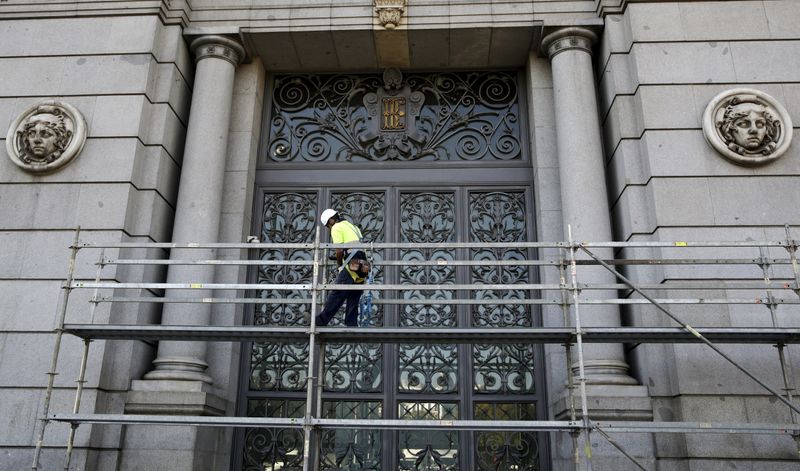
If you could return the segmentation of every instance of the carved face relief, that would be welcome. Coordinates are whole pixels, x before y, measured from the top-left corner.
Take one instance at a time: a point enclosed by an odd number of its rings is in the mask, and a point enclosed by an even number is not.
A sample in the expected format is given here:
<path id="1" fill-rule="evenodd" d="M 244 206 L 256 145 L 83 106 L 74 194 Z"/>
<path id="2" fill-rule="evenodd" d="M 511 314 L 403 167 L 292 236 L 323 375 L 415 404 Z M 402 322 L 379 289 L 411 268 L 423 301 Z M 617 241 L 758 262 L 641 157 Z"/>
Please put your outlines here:
<path id="1" fill-rule="evenodd" d="M 33 106 L 17 118 L 9 130 L 6 145 L 9 156 L 16 165 L 30 172 L 45 173 L 52 171 L 68 163 L 82 149 L 86 136 L 86 124 L 77 109 L 65 103 L 48 101 Z"/>
<path id="2" fill-rule="evenodd" d="M 789 147 L 792 135 L 792 125 L 788 114 L 778 102 L 768 95 L 753 89 L 736 89 L 718 95 L 707 107 L 703 120 L 703 131 L 708 142 L 725 157 L 736 163 L 746 165 L 760 165 L 776 159 Z"/>
<path id="3" fill-rule="evenodd" d="M 26 162 L 49 163 L 57 159 L 65 149 L 71 134 L 66 128 L 63 117 L 59 114 L 41 113 L 30 117 L 22 130 L 23 146 L 24 151 L 19 157 Z"/>
<path id="4" fill-rule="evenodd" d="M 751 152 L 756 150 L 761 147 L 767 132 L 766 127 L 767 125 L 766 112 L 761 106 L 754 109 L 750 109 L 743 112 L 746 114 L 736 119 L 732 122 L 733 136 L 734 141 L 740 146 Z"/>

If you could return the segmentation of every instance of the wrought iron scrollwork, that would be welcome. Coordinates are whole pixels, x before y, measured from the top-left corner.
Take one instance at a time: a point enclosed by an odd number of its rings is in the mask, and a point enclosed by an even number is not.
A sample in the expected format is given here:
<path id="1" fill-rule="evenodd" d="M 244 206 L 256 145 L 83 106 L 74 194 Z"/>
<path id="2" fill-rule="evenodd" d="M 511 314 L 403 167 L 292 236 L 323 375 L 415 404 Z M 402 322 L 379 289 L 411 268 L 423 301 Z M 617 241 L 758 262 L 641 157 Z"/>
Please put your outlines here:
<path id="1" fill-rule="evenodd" d="M 261 240 L 268 243 L 313 243 L 316 219 L 316 193 L 284 193 L 272 194 L 268 193 L 264 197 Z M 266 303 L 259 306 L 255 319 L 256 325 L 279 325 L 283 326 L 308 324 L 307 305 L 295 304 Z M 266 265 L 259 268 L 259 283 L 268 284 L 294 284 L 310 282 L 312 273 L 311 265 Z M 263 249 L 260 254 L 261 260 L 278 260 L 309 261 L 314 257 L 309 249 Z M 258 295 L 266 299 L 286 297 L 300 299 L 304 297 L 304 293 L 300 291 L 272 290 L 261 290 Z"/>
<path id="2" fill-rule="evenodd" d="M 401 243 L 438 243 L 455 241 L 455 202 L 453 193 L 442 193 L 424 192 L 401 194 L 400 212 Z M 446 263 L 455 260 L 455 252 L 451 249 L 423 249 L 402 249 L 401 258 L 405 262 L 400 271 L 401 284 L 413 285 L 436 284 L 443 285 L 455 283 L 455 267 Z M 443 304 L 415 304 L 404 306 L 400 318 L 400 326 L 425 327 L 451 327 L 456 325 L 456 313 L 453 305 Z M 446 300 L 453 298 L 453 290 L 440 290 L 413 289 L 403 291 L 403 298 L 408 299 L 428 298 Z M 413 262 L 423 260 L 441 260 L 443 264 L 435 266 L 418 265 Z"/>
<path id="3" fill-rule="evenodd" d="M 533 360 L 534 350 L 532 345 L 505 345 L 477 344 L 472 346 L 473 354 L 473 390 L 477 393 L 506 394 L 528 394 L 534 392 L 533 375 Z M 474 192 L 469 195 L 470 211 L 470 239 L 475 242 L 522 242 L 526 241 L 527 227 L 525 219 L 525 200 L 523 192 Z M 528 308 L 524 305 L 480 305 L 472 308 L 472 324 L 478 326 L 505 327 L 530 326 L 533 322 Z M 528 282 L 528 268 L 524 266 L 504 265 L 473 266 L 472 279 L 474 283 L 497 284 L 515 284 Z M 523 260 L 527 258 L 524 249 L 510 248 L 472 249 L 473 260 Z M 478 290 L 476 296 L 483 299 L 525 299 L 529 295 L 523 290 L 508 289 L 503 291 L 495 290 Z"/>
<path id="4" fill-rule="evenodd" d="M 301 470 L 303 465 L 303 443 L 304 439 L 302 430 L 290 428 L 283 429 L 271 428 L 254 428 L 245 430 L 243 457 L 243 468 L 247 471 L 268 471 Z M 304 416 L 305 401 L 258 399 L 248 400 L 248 417 L 279 417 L 296 418 Z"/>
<path id="5" fill-rule="evenodd" d="M 449 393 L 457 391 L 458 349 L 456 345 L 398 345 L 400 371 L 398 387 L 401 392 L 430 393 Z M 422 192 L 401 194 L 400 205 L 400 224 L 401 242 L 423 243 L 455 242 L 455 193 Z M 401 258 L 405 262 L 400 271 L 401 283 L 410 285 L 433 284 L 446 285 L 455 283 L 456 276 L 455 267 L 446 263 L 455 259 L 455 251 L 448 249 L 405 249 L 401 251 Z M 412 289 L 401 292 L 404 299 L 430 299 L 443 300 L 441 304 L 417 304 L 403 305 L 400 315 L 400 325 L 411 327 L 453 327 L 457 325 L 456 308 L 451 304 L 446 304 L 447 300 L 453 299 L 454 292 L 450 290 Z M 445 263 L 435 266 L 414 264 L 424 260 L 440 260 Z"/>
<path id="6" fill-rule="evenodd" d="M 307 368 L 303 368 L 308 363 L 308 344 L 264 343 L 254 343 L 251 350 L 250 371 L 250 389 L 255 390 L 284 391 L 301 391 L 305 389 L 307 378 Z"/>
<path id="7" fill-rule="evenodd" d="M 475 439 L 476 471 L 514 470 L 525 471 L 536 471 L 540 470 L 538 457 L 539 452 L 536 434 L 529 432 L 475 432 Z M 534 404 L 529 403 L 475 403 L 475 420 L 534 420 L 536 417 Z"/>
<path id="8" fill-rule="evenodd" d="M 324 430 L 321 436 L 320 461 L 322 470 L 348 470 L 357 471 L 366 470 L 381 471 L 381 431 L 373 429 L 338 429 L 336 430 Z M 325 401 L 323 414 L 325 418 L 338 419 L 382 419 L 382 403 L 378 401 Z"/>
<path id="9" fill-rule="evenodd" d="M 295 75 L 279 76 L 275 79 L 267 160 L 273 162 L 395 161 L 434 160 L 518 160 L 522 158 L 520 135 L 518 92 L 515 74 L 507 72 L 474 72 L 466 73 L 410 74 L 402 84 L 386 83 L 378 75 Z"/>
<path id="10" fill-rule="evenodd" d="M 499 345 L 495 344 L 475 344 L 473 348 L 473 371 L 474 383 L 473 388 L 476 393 L 501 394 L 530 394 L 534 392 L 534 373 L 533 369 L 534 353 L 532 346 L 524 344 Z"/>
<path id="11" fill-rule="evenodd" d="M 399 457 L 399 470 L 426 471 L 455 471 L 459 469 L 459 444 L 458 433 L 454 431 L 425 431 L 400 432 Z M 399 407 L 399 419 L 431 420 L 449 420 L 458 419 L 458 404 L 453 402 L 400 402 Z"/>
<path id="12" fill-rule="evenodd" d="M 325 367 L 324 386 L 326 391 L 347 392 L 380 392 L 382 388 L 382 362 L 383 350 L 381 344 L 331 344 L 326 346 L 325 353 Z"/>
<path id="13" fill-rule="evenodd" d="M 525 242 L 527 233 L 525 197 L 523 192 L 478 192 L 470 194 L 470 240 L 474 242 Z M 531 325 L 531 315 L 525 305 L 483 305 L 472 307 L 472 323 L 476 326 L 507 327 L 526 327 Z M 529 279 L 529 267 L 514 265 L 492 265 L 488 264 L 472 267 L 472 279 L 473 283 L 494 284 L 516 284 L 527 283 Z M 524 249 L 508 248 L 484 248 L 471 250 L 473 260 L 497 261 L 502 260 L 524 260 L 528 258 Z M 524 290 L 478 290 L 475 295 L 482 299 L 524 299 L 529 296 Z"/>
<path id="14" fill-rule="evenodd" d="M 265 343 L 253 343 L 251 350 L 250 375 L 250 388 L 254 390 L 301 391 L 305 386 L 307 373 L 308 349 L 307 344 Z M 268 243 L 307 243 L 313 241 L 316 221 L 316 193 L 285 193 L 265 193 L 262 215 L 261 240 Z M 270 302 L 266 300 L 282 297 L 300 299 L 307 297 L 301 292 L 288 290 L 261 290 L 258 295 L 267 301 L 257 306 L 254 318 L 255 325 L 273 325 L 280 326 L 309 325 L 308 304 L 290 304 Z M 258 282 L 262 284 L 293 284 L 310 282 L 313 270 L 307 265 L 268 265 L 259 268 Z M 260 254 L 260 259 L 309 261 L 313 258 L 309 249 L 263 249 Z"/>

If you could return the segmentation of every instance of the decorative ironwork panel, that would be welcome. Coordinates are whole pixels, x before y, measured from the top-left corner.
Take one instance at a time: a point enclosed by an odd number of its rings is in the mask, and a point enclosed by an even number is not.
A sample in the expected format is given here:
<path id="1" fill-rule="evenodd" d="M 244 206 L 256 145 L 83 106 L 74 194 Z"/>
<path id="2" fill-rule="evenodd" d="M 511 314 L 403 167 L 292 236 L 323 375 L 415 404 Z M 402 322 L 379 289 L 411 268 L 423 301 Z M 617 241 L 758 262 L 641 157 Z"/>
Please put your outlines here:
<path id="1" fill-rule="evenodd" d="M 534 392 L 534 349 L 532 345 L 524 344 L 475 344 L 472 349 L 473 357 L 473 390 L 477 393 L 502 394 L 530 394 Z"/>
<path id="2" fill-rule="evenodd" d="M 404 78 L 397 69 L 388 69 L 382 77 L 375 75 L 286 75 L 276 77 L 273 95 L 267 161 L 274 162 L 395 161 L 436 160 L 517 160 L 522 159 L 517 80 L 514 72 L 491 72 L 412 74 Z"/>
<path id="3" fill-rule="evenodd" d="M 421 430 L 419 431 L 400 431 L 399 436 L 399 469 L 403 470 L 426 471 L 454 471 L 459 469 L 459 440 L 457 431 L 441 431 Z M 399 407 L 398 419 L 424 420 L 453 420 L 458 419 L 458 404 L 442 402 L 400 402 Z"/>
<path id="4" fill-rule="evenodd" d="M 403 345 L 398 345 L 399 371 L 398 390 L 402 392 L 429 393 L 449 393 L 458 391 L 458 345 Z M 422 192 L 418 193 L 402 193 L 400 199 L 400 242 L 405 243 L 435 243 L 455 241 L 455 193 Z M 405 262 L 400 271 L 400 283 L 409 285 L 432 284 L 454 284 L 456 279 L 455 266 L 446 263 L 455 259 L 455 252 L 451 249 L 430 249 L 401 249 L 401 259 Z M 399 325 L 406 327 L 455 327 L 457 322 L 455 305 L 447 304 L 413 304 L 401 306 Z M 454 298 L 454 292 L 450 290 L 415 289 L 402 291 L 403 298 L 408 300 L 428 298 L 446 301 Z M 423 266 L 414 262 L 440 259 L 443 264 L 435 266 Z"/>
<path id="5" fill-rule="evenodd" d="M 315 233 L 317 197 L 316 193 L 266 193 L 264 197 L 262 220 L 261 240 L 266 243 L 313 243 Z M 255 317 L 255 324 L 281 326 L 308 325 L 308 304 L 288 304 L 266 303 L 260 306 Z M 310 283 L 312 274 L 312 266 L 268 265 L 260 267 L 257 281 L 262 284 L 287 284 Z M 309 249 L 263 249 L 260 254 L 261 260 L 282 260 L 311 261 L 314 253 Z M 302 291 L 262 290 L 258 295 L 266 299 L 286 297 L 300 299 L 308 297 Z"/>
<path id="6" fill-rule="evenodd" d="M 379 344 L 357 343 L 359 344 L 328 344 L 325 349 L 325 367 L 324 386 L 326 391 L 359 393 L 380 392 L 382 388 L 382 371 L 383 345 Z M 355 224 L 361 229 L 364 241 L 381 242 L 385 241 L 385 192 L 334 192 L 331 196 L 331 204 L 342 216 Z M 369 325 L 383 326 L 384 311 L 383 305 L 373 304 Z M 331 326 L 343 325 L 344 313 L 343 307 L 332 320 Z M 383 282 L 384 275 L 380 267 L 375 266 L 375 283 Z M 330 266 L 329 279 L 334 279 L 338 272 L 336 266 Z M 374 251 L 370 254 L 377 262 L 383 258 L 381 251 Z M 380 292 L 374 291 L 373 296 L 378 299 Z"/>
<path id="7" fill-rule="evenodd" d="M 475 469 L 479 471 L 536 471 L 540 470 L 539 461 L 539 451 L 537 434 L 529 432 L 511 432 L 493 431 L 491 432 L 475 432 Z M 536 420 L 535 405 L 531 403 L 474 403 L 474 416 L 476 420 Z"/>
<path id="8" fill-rule="evenodd" d="M 289 428 L 284 429 L 272 428 L 252 428 L 245 431 L 243 458 L 243 470 L 248 471 L 284 471 L 288 470 L 297 471 L 302 470 L 303 462 L 303 429 Z M 305 401 L 265 399 L 250 399 L 248 403 L 248 417 L 285 418 L 301 418 L 305 411 Z"/>
<path id="9" fill-rule="evenodd" d="M 470 242 L 525 242 L 527 238 L 525 196 L 523 192 L 472 192 L 469 199 L 470 228 Z M 505 304 L 507 305 L 481 305 L 472 307 L 472 322 L 474 326 L 505 327 L 531 327 L 531 317 L 529 309 L 524 305 Z M 480 265 L 472 268 L 472 283 L 506 284 L 529 283 L 529 270 L 527 266 L 503 265 Z M 524 260 L 528 258 L 525 249 L 503 248 L 484 248 L 471 250 L 473 260 L 497 261 L 502 260 Z M 478 290 L 475 295 L 481 299 L 525 299 L 529 295 L 523 290 Z"/>
<path id="10" fill-rule="evenodd" d="M 324 376 L 324 387 L 326 391 L 343 392 L 359 392 L 363 393 L 378 392 L 382 391 L 382 359 L 383 349 L 380 344 L 330 344 L 325 346 L 325 360 L 326 366 Z"/>
<path id="11" fill-rule="evenodd" d="M 399 360 L 400 366 L 398 390 L 402 392 L 425 393 L 429 392 L 438 393 L 449 393 L 458 391 L 458 350 L 456 345 L 437 346 L 433 345 L 410 345 L 399 345 Z"/>
<path id="12" fill-rule="evenodd" d="M 338 429 L 336 430 L 323 430 L 321 437 L 320 456 L 321 470 L 350 470 L 354 471 L 367 470 L 381 471 L 381 431 L 373 429 Z M 382 419 L 382 402 L 376 401 L 342 401 L 332 402 L 325 401 L 323 405 L 323 417 L 331 419 Z"/>
<path id="13" fill-rule="evenodd" d="M 455 241 L 455 205 L 453 193 L 441 193 L 426 192 L 422 193 L 401 193 L 400 210 L 400 242 L 405 243 L 446 243 Z M 455 252 L 451 249 L 425 249 L 405 249 L 401 251 L 401 258 L 404 263 L 400 271 L 401 284 L 415 285 L 428 284 L 455 284 L 455 266 L 446 263 L 455 260 Z M 445 304 L 415 304 L 404 305 L 400 317 L 400 325 L 404 327 L 451 327 L 456 325 L 456 312 L 453 305 Z M 453 290 L 438 290 L 416 289 L 402 291 L 404 299 L 428 298 L 446 300 L 453 298 Z M 440 260 L 443 264 L 435 266 L 415 265 L 415 261 Z"/>
<path id="14" fill-rule="evenodd" d="M 478 393 L 507 394 L 527 394 L 534 392 L 533 375 L 533 361 L 534 349 L 532 345 L 479 345 L 473 345 L 473 390 Z M 470 242 L 524 242 L 527 238 L 525 195 L 521 192 L 473 192 L 469 194 Z M 476 326 L 505 327 L 528 326 L 532 324 L 529 309 L 523 305 L 480 305 L 472 308 L 472 323 Z M 527 283 L 529 270 L 526 266 L 508 266 L 487 265 L 474 267 L 471 271 L 472 283 L 505 284 Z M 484 248 L 471 250 L 473 260 L 523 260 L 527 258 L 524 250 L 511 248 Z M 523 290 L 477 290 L 476 296 L 483 299 L 525 299 L 529 295 Z"/>
<path id="15" fill-rule="evenodd" d="M 280 343 L 253 343 L 251 351 L 250 370 L 250 389 L 264 391 L 302 391 L 306 388 L 308 356 L 308 344 Z"/>
<path id="16" fill-rule="evenodd" d="M 250 390 L 303 391 L 307 378 L 308 347 L 306 343 L 253 343 L 251 348 L 250 375 Z M 282 193 L 265 193 L 263 206 L 261 240 L 267 243 L 308 243 L 314 241 L 317 193 L 304 193 L 286 192 Z M 282 326 L 309 325 L 309 304 L 265 303 L 257 306 L 253 323 L 259 325 Z M 289 266 L 271 265 L 259 268 L 258 279 L 259 284 L 286 284 L 307 283 L 311 282 L 312 270 L 310 266 Z M 314 259 L 310 249 L 263 249 L 260 254 L 261 260 L 291 260 L 306 261 Z M 307 299 L 307 295 L 300 291 L 272 290 L 261 290 L 258 295 L 265 299 L 282 298 Z"/>

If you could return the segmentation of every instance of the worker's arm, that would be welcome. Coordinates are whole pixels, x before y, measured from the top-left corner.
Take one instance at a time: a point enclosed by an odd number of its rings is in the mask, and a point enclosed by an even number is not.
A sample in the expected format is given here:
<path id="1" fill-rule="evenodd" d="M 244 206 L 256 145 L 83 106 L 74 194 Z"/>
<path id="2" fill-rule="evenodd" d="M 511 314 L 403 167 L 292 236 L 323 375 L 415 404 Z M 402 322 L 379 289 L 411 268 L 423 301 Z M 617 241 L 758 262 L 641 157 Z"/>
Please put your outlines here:
<path id="1" fill-rule="evenodd" d="M 338 249 L 338 247 L 335 251 L 335 256 L 337 264 L 337 266 L 341 266 L 343 264 L 344 254 L 344 249 Z"/>

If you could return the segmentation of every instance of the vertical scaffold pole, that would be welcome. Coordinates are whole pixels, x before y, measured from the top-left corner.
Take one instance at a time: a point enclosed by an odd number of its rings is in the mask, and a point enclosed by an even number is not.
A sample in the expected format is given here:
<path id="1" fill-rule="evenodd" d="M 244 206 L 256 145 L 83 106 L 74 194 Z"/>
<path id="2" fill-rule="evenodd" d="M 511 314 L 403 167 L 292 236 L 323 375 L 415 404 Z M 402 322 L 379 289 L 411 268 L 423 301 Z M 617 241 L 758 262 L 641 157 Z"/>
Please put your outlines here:
<path id="1" fill-rule="evenodd" d="M 73 409 L 73 414 L 79 413 L 85 381 L 89 350 L 91 340 L 85 338 L 78 379 L 76 381 L 77 385 Z M 68 471 L 70 467 L 74 446 L 74 439 L 79 423 L 72 423 L 70 429 L 68 438 L 64 470 Z M 99 283 L 101 278 L 102 271 L 105 265 L 105 249 L 101 249 L 97 265 L 95 283 Z M 90 323 L 94 323 L 96 309 L 98 304 L 99 288 L 95 288 L 92 298 L 90 300 L 91 305 L 90 310 Z"/>
<path id="2" fill-rule="evenodd" d="M 777 304 L 770 288 L 771 281 L 769 273 L 769 260 L 765 252 L 764 247 L 759 247 L 761 258 L 759 265 L 762 270 L 764 281 L 766 286 L 767 302 L 766 304 L 769 309 L 771 316 L 772 326 L 778 328 L 777 308 Z M 792 402 L 792 392 L 794 391 L 788 371 L 787 362 L 785 355 L 785 344 L 779 343 L 775 345 L 777 349 L 783 377 L 784 385 L 784 389 L 788 401 Z M 792 424 L 797 422 L 797 418 L 794 410 L 789 409 Z"/>
<path id="3" fill-rule="evenodd" d="M 79 377 L 77 381 L 77 387 L 75 400 L 73 410 L 73 414 L 77 414 L 79 412 L 83 388 L 85 381 L 85 377 L 90 343 L 90 339 L 85 339 L 80 368 Z M 72 455 L 73 453 L 75 435 L 79 424 L 77 423 L 70 424 L 70 429 L 67 444 L 65 463 L 63 470 L 68 471 L 70 468 Z"/>
<path id="4" fill-rule="evenodd" d="M 314 411 L 314 395 L 317 379 L 316 361 L 322 361 L 318 358 L 319 354 L 316 345 L 316 314 L 319 270 L 320 232 L 319 226 L 316 226 L 316 230 L 313 253 L 313 264 L 311 286 L 311 303 L 310 318 L 309 341 L 309 361 L 307 377 L 307 389 L 306 408 L 304 420 L 304 426 L 303 471 L 312 471 L 313 465 L 311 462 L 311 456 L 312 434 L 314 430 L 311 421 Z M 320 440 L 313 440 L 315 447 Z"/>
<path id="5" fill-rule="evenodd" d="M 795 281 L 794 291 L 800 297 L 800 270 L 798 267 L 798 262 L 796 253 L 798 248 L 796 240 L 792 239 L 789 225 L 788 223 L 784 225 L 787 241 L 786 249 L 789 253 L 794 275 Z"/>
<path id="6" fill-rule="evenodd" d="M 50 369 L 48 373 L 48 383 L 45 395 L 42 418 L 40 420 L 41 424 L 38 437 L 36 443 L 32 465 L 33 470 L 39 469 L 39 461 L 45 433 L 49 420 L 49 412 L 54 386 L 55 375 L 57 376 L 58 357 L 59 355 L 69 297 L 72 290 L 71 286 L 73 282 L 80 235 L 80 226 L 78 226 L 75 231 L 74 239 L 70 251 L 67 274 L 64 285 L 62 286 L 63 294 L 58 313 L 58 318 L 55 330 L 56 334 Z"/>
<path id="7" fill-rule="evenodd" d="M 568 386 L 568 402 L 570 421 L 574 423 L 577 419 L 576 413 L 574 376 L 572 370 L 572 343 L 569 341 L 564 344 L 565 349 Z M 569 308 L 566 275 L 566 265 L 567 263 L 563 247 L 559 251 L 559 280 L 561 299 L 561 303 L 564 325 L 565 327 L 569 326 Z M 572 442 L 573 460 L 574 464 L 580 464 L 580 457 L 578 443 L 579 431 L 571 431 L 570 434 Z"/>
<path id="8" fill-rule="evenodd" d="M 324 382 L 324 380 L 325 345 L 321 340 L 318 345 L 318 354 L 319 356 L 317 374 L 316 386 L 315 410 L 314 417 L 318 418 L 322 418 L 322 397 Z M 322 440 L 322 430 L 316 429 L 316 442 L 315 446 L 316 450 L 313 457 L 313 471 L 319 471 L 321 468 L 320 464 Z"/>
<path id="9" fill-rule="evenodd" d="M 786 242 L 787 242 L 786 248 L 789 253 L 795 280 L 795 293 L 800 297 L 800 272 L 798 269 L 798 263 L 796 254 L 797 248 L 797 242 L 792 238 L 789 224 L 785 223 Z M 778 350 L 788 402 L 793 402 L 792 397 L 792 393 L 794 390 L 793 382 L 790 375 L 783 344 L 777 344 Z M 797 453 L 800 457 L 800 434 L 794 434 L 793 437 L 796 443 Z M 794 410 L 790 409 L 792 423 L 797 423 L 797 417 Z M 770 295 L 770 308 L 771 312 L 778 307 L 772 301 L 771 293 Z M 777 328 L 777 318 L 773 312 L 773 325 Z M 765 273 L 765 281 L 766 279 L 766 271 Z"/>
<path id="10" fill-rule="evenodd" d="M 572 235 L 571 225 L 568 225 L 568 234 L 570 250 L 570 270 L 572 289 L 574 319 L 575 323 L 575 333 L 578 357 L 578 361 L 579 375 L 578 379 L 581 396 L 581 401 L 582 419 L 585 437 L 585 454 L 587 458 L 587 470 L 592 471 L 591 432 L 591 427 L 588 415 L 586 384 L 582 343 L 582 332 L 580 312 L 579 289 L 577 282 L 577 267 L 575 255 L 576 251 Z"/>

